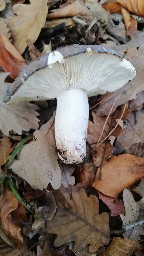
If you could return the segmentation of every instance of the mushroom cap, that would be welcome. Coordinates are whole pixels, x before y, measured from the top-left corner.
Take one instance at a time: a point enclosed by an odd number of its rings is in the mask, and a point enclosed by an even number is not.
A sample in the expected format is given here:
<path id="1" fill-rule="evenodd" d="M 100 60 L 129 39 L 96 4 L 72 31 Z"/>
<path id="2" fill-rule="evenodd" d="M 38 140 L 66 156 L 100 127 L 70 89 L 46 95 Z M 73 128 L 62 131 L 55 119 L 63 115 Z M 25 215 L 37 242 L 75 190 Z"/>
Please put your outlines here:
<path id="1" fill-rule="evenodd" d="M 11 88 L 8 93 L 11 97 L 10 103 L 21 101 L 42 100 L 55 98 L 66 89 L 75 88 L 80 88 L 86 91 L 88 96 L 92 96 L 108 92 L 112 92 L 124 86 L 127 82 L 135 77 L 136 73 L 135 69 L 131 63 L 125 59 L 120 56 L 115 51 L 105 48 L 101 46 L 78 46 L 66 47 L 59 50 L 60 51 L 55 51 L 49 54 L 46 59 L 39 60 L 39 68 L 37 64 L 37 67 L 35 68 L 40 70 L 33 70 L 32 74 L 28 74 L 23 71 L 22 75 L 16 80 L 16 86 L 19 87 L 14 95 L 15 88 Z M 28 73 L 33 69 L 27 67 Z M 70 50 L 68 54 L 68 49 L 72 49 Z"/>

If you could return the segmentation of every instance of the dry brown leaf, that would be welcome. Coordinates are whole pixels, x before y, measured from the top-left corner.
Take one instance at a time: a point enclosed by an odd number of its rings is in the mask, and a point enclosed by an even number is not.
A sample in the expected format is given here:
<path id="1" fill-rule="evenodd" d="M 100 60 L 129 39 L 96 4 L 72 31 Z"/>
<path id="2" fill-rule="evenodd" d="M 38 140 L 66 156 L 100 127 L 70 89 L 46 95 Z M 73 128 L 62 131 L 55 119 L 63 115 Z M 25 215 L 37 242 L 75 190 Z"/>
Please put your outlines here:
<path id="1" fill-rule="evenodd" d="M 2 18 L 0 18 L 0 36 L 3 35 L 4 35 L 9 39 L 11 35 L 10 34 L 8 26 L 6 20 Z"/>
<path id="2" fill-rule="evenodd" d="M 132 32 L 136 30 L 137 30 L 137 22 L 135 18 L 130 15 L 130 14 L 126 9 L 122 8 L 121 11 L 123 18 L 125 26 L 127 31 L 127 35 L 130 35 L 131 33 Z"/>
<path id="3" fill-rule="evenodd" d="M 133 111 L 137 110 L 141 110 L 143 106 L 144 102 L 144 91 L 143 91 L 138 94 L 136 99 L 131 101 L 130 104 L 130 109 Z"/>
<path id="4" fill-rule="evenodd" d="M 106 121 L 106 118 L 107 117 L 102 117 L 97 115 L 97 113 L 93 112 L 92 111 L 93 122 L 89 121 L 88 130 L 87 140 L 89 144 L 90 144 L 92 148 L 95 148 L 95 145 L 100 142 L 109 134 L 111 123 L 111 117 L 108 118 L 107 123 Z M 107 124 L 105 126 L 105 121 L 106 123 Z"/>
<path id="5" fill-rule="evenodd" d="M 0 50 L 1 48 L 0 55 L 0 66 L 5 70 L 3 71 L 9 72 L 11 77 L 14 79 L 18 76 L 22 66 L 25 62 L 25 60 L 23 58 L 16 49 L 11 43 L 7 37 L 3 35 L 1 36 L 0 37 Z"/>
<path id="6" fill-rule="evenodd" d="M 140 242 L 129 240 L 131 239 L 124 238 L 124 239 L 119 237 L 115 237 L 115 239 L 114 237 L 111 243 L 107 249 L 103 254 L 100 255 L 103 256 L 131 256 L 136 252 L 140 250 L 142 250 L 142 246 L 138 243 Z"/>
<path id="7" fill-rule="evenodd" d="M 33 141 L 28 144 L 24 146 L 19 155 L 18 160 L 14 161 L 11 167 L 14 173 L 15 173 L 22 178 L 28 182 L 34 189 L 38 189 L 42 190 L 46 188 L 50 182 L 54 189 L 58 189 L 60 187 L 61 183 L 61 171 L 59 165 L 57 161 L 57 154 L 55 149 L 55 145 L 53 131 L 54 115 L 51 119 L 38 130 L 34 132 L 34 136 Z"/>
<path id="8" fill-rule="evenodd" d="M 93 163 L 85 163 L 80 172 L 79 177 L 79 181 L 77 182 L 81 183 L 83 188 L 86 188 L 91 186 L 95 178 L 95 167 Z"/>
<path id="9" fill-rule="evenodd" d="M 120 12 L 121 12 L 121 5 L 120 4 L 115 2 L 116 1 L 109 1 L 103 4 L 102 5 L 103 8 L 107 10 L 108 10 L 113 13 Z"/>
<path id="10" fill-rule="evenodd" d="M 125 215 L 121 214 L 120 215 L 121 218 L 123 222 L 123 227 L 124 231 L 123 236 L 132 240 L 136 240 L 137 241 L 141 240 L 141 236 L 144 235 L 144 230 L 142 226 L 143 225 L 138 224 L 140 219 L 140 211 L 141 211 L 140 207 L 139 202 L 135 202 L 135 201 L 131 192 L 127 189 L 126 188 L 123 192 L 123 199 L 125 207 Z M 142 204 L 143 206 L 143 203 Z M 142 218 L 143 220 L 143 217 Z"/>
<path id="11" fill-rule="evenodd" d="M 93 121 L 94 122 L 89 121 L 88 130 L 87 140 L 93 150 L 92 154 L 94 163 L 96 167 L 98 167 L 104 164 L 112 155 L 112 147 L 110 143 L 103 143 L 99 145 L 97 145 L 103 141 L 109 134 L 111 128 L 112 131 L 111 124 L 112 120 L 111 116 L 105 117 L 98 116 L 97 113 L 93 112 L 92 111 Z"/>
<path id="12" fill-rule="evenodd" d="M 126 9 L 132 13 L 134 13 L 138 15 L 143 16 L 144 14 L 144 1 L 142 0 L 134 0 L 136 1 L 130 0 L 116 0 L 117 2 L 118 3 Z"/>
<path id="13" fill-rule="evenodd" d="M 107 196 L 100 192 L 99 193 L 99 199 L 101 199 L 108 207 L 111 211 L 111 216 L 117 216 L 121 214 L 124 214 L 124 205 L 122 201 L 117 199 L 118 198 L 112 197 Z"/>
<path id="14" fill-rule="evenodd" d="M 119 144 L 129 153 L 133 153 L 132 152 L 137 153 L 136 152 L 136 149 L 139 150 L 139 154 L 140 152 L 140 147 L 139 149 L 137 148 L 142 146 L 142 150 L 143 148 L 142 144 L 140 145 L 137 144 L 140 143 L 144 143 L 144 128 L 143 130 L 144 124 L 144 114 L 140 111 L 138 111 L 134 113 L 132 112 L 127 120 L 126 126 L 125 127 L 119 136 L 118 136 L 116 144 L 118 143 Z M 135 152 L 134 152 L 134 147 L 132 149 L 132 147 L 135 143 Z"/>
<path id="15" fill-rule="evenodd" d="M 7 235 L 16 243 L 20 244 L 23 242 L 23 238 L 21 234 L 21 228 L 13 223 L 13 220 L 11 215 L 13 211 L 17 209 L 18 207 L 18 202 L 17 198 L 13 195 L 12 191 L 7 187 L 5 187 L 5 189 L 3 193 L 1 194 L 0 199 L 0 219 L 2 227 L 2 228 Z"/>
<path id="16" fill-rule="evenodd" d="M 5 164 L 6 161 L 8 161 L 10 153 L 14 150 L 13 149 L 12 144 L 9 138 L 5 136 L 5 138 L 4 136 L 0 142 L 0 167 Z"/>
<path id="17" fill-rule="evenodd" d="M 39 121 L 37 117 L 39 115 L 37 111 L 35 111 L 39 108 L 35 105 L 30 103 L 24 103 L 7 105 L 3 103 L 3 97 L 7 89 L 7 85 L 8 86 L 12 84 L 4 83 L 5 78 L 7 77 L 8 73 L 1 73 L 0 76 L 0 114 L 1 112 L 0 121 L 0 129 L 3 134 L 8 136 L 10 131 L 13 131 L 19 134 L 22 134 L 22 130 L 24 131 L 28 131 L 31 129 L 37 129 L 38 127 L 38 123 Z"/>
<path id="18" fill-rule="evenodd" d="M 127 44 L 114 47 L 113 48 L 121 54 L 125 54 L 125 58 L 129 60 L 134 66 L 136 68 L 137 74 L 135 78 L 126 85 L 126 86 L 119 90 L 105 97 L 105 100 L 102 101 L 97 112 L 98 115 L 108 115 L 113 105 L 113 109 L 112 112 L 114 112 L 117 107 L 118 106 L 124 104 L 130 100 L 135 99 L 137 94 L 144 90 L 143 85 L 144 64 L 144 32 L 138 32 L 132 40 L 128 43 Z"/>
<path id="19" fill-rule="evenodd" d="M 113 197 L 117 197 L 123 190 L 123 189 L 128 187 L 139 180 L 144 177 L 144 158 L 128 154 L 122 154 L 124 155 L 115 156 L 110 159 L 101 169 L 99 168 L 96 174 L 96 177 L 92 187 L 94 187 L 104 194 Z"/>
<path id="20" fill-rule="evenodd" d="M 56 199 L 58 206 L 56 214 L 51 222 L 48 222 L 47 225 L 48 233 L 52 234 L 56 234 L 58 235 L 54 243 L 56 247 L 57 247 L 70 242 L 75 241 L 74 248 L 75 253 L 79 253 L 83 250 L 89 245 L 89 253 L 95 253 L 98 249 L 100 247 L 109 243 L 109 219 L 107 213 L 103 213 L 99 214 L 99 205 L 98 200 L 93 194 L 88 197 L 83 189 L 77 189 L 76 187 L 72 187 L 70 194 L 64 190 L 59 191 L 57 194 L 57 199 Z"/>
<path id="21" fill-rule="evenodd" d="M 48 14 L 48 18 L 51 19 L 55 19 L 65 17 L 72 17 L 78 15 L 86 15 L 89 11 L 87 7 L 82 3 L 78 1 L 74 1 L 74 2 L 66 6 L 62 7 L 58 9 L 53 10 L 52 13 Z"/>
<path id="22" fill-rule="evenodd" d="M 11 32 L 13 41 L 15 46 L 18 51 L 22 54 L 27 46 L 28 42 L 33 43 L 35 42 L 38 37 L 41 30 L 44 25 L 48 11 L 47 0 L 41 0 L 37 1 L 33 0 L 30 0 L 30 4 L 17 4 L 13 6 L 13 11 L 15 15 L 15 16 L 9 18 L 8 24 Z"/>

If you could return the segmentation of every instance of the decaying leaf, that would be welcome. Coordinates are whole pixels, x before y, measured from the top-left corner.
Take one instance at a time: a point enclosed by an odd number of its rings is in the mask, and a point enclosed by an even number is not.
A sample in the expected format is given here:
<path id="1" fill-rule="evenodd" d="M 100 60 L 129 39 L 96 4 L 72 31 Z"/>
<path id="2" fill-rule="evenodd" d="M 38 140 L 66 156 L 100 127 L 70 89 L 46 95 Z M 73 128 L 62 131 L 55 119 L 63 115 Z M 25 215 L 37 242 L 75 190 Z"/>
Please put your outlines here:
<path id="1" fill-rule="evenodd" d="M 117 107 L 118 106 L 124 104 L 130 100 L 135 99 L 137 94 L 143 91 L 143 83 L 144 63 L 144 42 L 143 38 L 144 36 L 144 32 L 139 33 L 139 31 L 130 42 L 124 45 L 117 46 L 113 47 L 115 50 L 123 55 L 125 54 L 125 58 L 127 59 L 133 64 L 136 69 L 137 74 L 136 77 L 125 86 L 119 90 L 111 94 L 107 95 L 106 94 L 105 100 L 102 101 L 97 112 L 98 115 L 108 115 L 113 105 L 113 108 L 111 113 L 114 112 Z"/>
<path id="2" fill-rule="evenodd" d="M 144 158 L 142 157 L 138 157 L 133 155 L 127 154 L 123 154 L 121 155 L 115 156 L 110 159 L 101 169 L 99 168 L 96 174 L 96 177 L 92 187 L 94 187 L 104 194 L 112 197 L 116 197 L 120 194 L 119 193 L 123 191 L 123 189 L 128 187 L 138 181 L 142 178 L 144 177 Z"/>
<path id="3" fill-rule="evenodd" d="M 124 239 L 119 237 L 115 237 L 115 239 L 114 237 L 111 243 L 108 247 L 106 251 L 102 254 L 100 255 L 103 256 L 131 256 L 136 252 L 140 250 L 142 250 L 142 246 L 138 243 L 140 242 L 129 240 L 131 239 L 124 238 Z"/>
<path id="4" fill-rule="evenodd" d="M 61 171 L 59 165 L 57 161 L 57 154 L 55 149 L 55 145 L 53 131 L 54 115 L 51 119 L 38 130 L 34 132 L 34 136 L 33 141 L 28 144 L 24 146 L 19 155 L 19 159 L 14 161 L 11 167 L 13 171 L 14 172 L 19 176 L 28 182 L 34 189 L 38 189 L 42 190 L 46 188 L 50 182 L 54 189 L 58 189 L 60 187 L 61 183 Z"/>
<path id="5" fill-rule="evenodd" d="M 144 124 L 144 116 L 143 112 L 139 111 L 135 112 L 135 113 L 133 112 L 131 113 L 127 120 L 125 128 L 123 130 L 119 136 L 118 135 L 117 142 L 115 143 L 120 143 L 128 153 L 132 150 L 132 145 L 137 143 L 137 144 L 141 142 L 142 143 L 144 143 L 144 128 L 143 130 Z M 133 149 L 134 151 L 134 148 Z"/>
<path id="6" fill-rule="evenodd" d="M 121 214 L 124 214 L 124 205 L 122 201 L 117 199 L 118 198 L 112 197 L 107 196 L 100 192 L 99 193 L 99 199 L 101 199 L 108 207 L 111 211 L 111 216 L 117 216 Z"/>
<path id="7" fill-rule="evenodd" d="M 128 10 L 132 13 L 134 13 L 141 16 L 144 15 L 144 1 L 142 0 L 135 0 L 137 1 L 129 0 L 124 1 L 126 0 L 116 0 L 117 2 L 118 3 L 123 7 Z"/>
<path id="8" fill-rule="evenodd" d="M 140 240 L 142 235 L 144 235 L 144 229 L 139 223 L 138 225 L 140 218 L 140 207 L 139 202 L 136 202 L 133 197 L 132 193 L 127 189 L 126 188 L 123 192 L 123 199 L 125 207 L 125 215 L 120 214 L 120 216 L 123 222 L 123 227 L 125 231 L 124 230 L 123 236 L 129 238 L 133 240 Z M 143 220 L 143 217 L 142 218 Z"/>
<path id="9" fill-rule="evenodd" d="M 10 153 L 14 150 L 13 149 L 12 144 L 9 138 L 5 136 L 5 138 L 4 136 L 0 142 L 0 169 L 2 165 L 4 165 L 9 158 Z"/>
<path id="10" fill-rule="evenodd" d="M 137 29 L 137 22 L 135 18 L 131 16 L 129 12 L 124 8 L 122 8 L 121 11 L 123 18 L 124 22 L 127 32 L 128 35 L 132 33 L 130 32 L 136 31 Z"/>
<path id="11" fill-rule="evenodd" d="M 6 20 L 2 18 L 0 18 L 0 36 L 3 35 L 5 35 L 9 40 L 10 36 L 9 28 L 8 28 Z"/>
<path id="12" fill-rule="evenodd" d="M 3 71 L 9 72 L 11 77 L 14 79 L 18 76 L 22 65 L 26 62 L 25 61 L 16 49 L 11 43 L 9 40 L 6 36 L 2 35 L 1 37 L 0 35 L 0 50 L 1 48 L 0 55 L 0 66 L 5 70 Z"/>
<path id="13" fill-rule="evenodd" d="M 14 44 L 17 50 L 21 53 L 23 53 L 26 47 L 28 42 L 33 43 L 35 42 L 41 30 L 44 25 L 48 11 L 47 0 L 38 0 L 40 1 L 31 0 L 29 4 L 17 4 L 13 6 L 13 11 L 16 15 L 12 17 L 11 16 L 8 22 L 9 27 L 11 32 Z"/>
<path id="14" fill-rule="evenodd" d="M 123 198 L 125 209 L 125 215 L 123 215 L 121 214 L 120 216 L 123 222 L 123 224 L 124 226 L 131 223 L 135 223 L 137 220 L 139 216 L 139 207 L 137 203 L 135 201 L 132 194 L 128 189 L 124 189 L 123 194 Z"/>
<path id="15" fill-rule="evenodd" d="M 88 12 L 89 11 L 87 7 L 82 3 L 78 1 L 75 1 L 66 6 L 62 7 L 58 9 L 53 10 L 52 13 L 48 14 L 48 18 L 51 19 L 55 19 L 63 17 L 72 17 L 80 14 L 82 15 L 86 15 Z"/>
<path id="16" fill-rule="evenodd" d="M 62 177 L 61 175 L 61 182 L 64 187 L 67 188 L 70 186 L 74 185 L 75 183 L 75 176 L 74 178 L 73 173 L 75 169 L 73 166 L 69 165 L 62 164 L 61 167 L 62 172 L 61 173 Z"/>
<path id="17" fill-rule="evenodd" d="M 0 76 L 0 114 L 1 112 L 0 121 L 0 130 L 4 133 L 2 134 L 9 135 L 9 131 L 13 131 L 19 134 L 22 134 L 22 130 L 24 131 L 28 131 L 31 129 L 37 129 L 38 127 L 38 123 L 39 121 L 37 117 L 39 115 L 37 111 L 35 111 L 39 108 L 35 105 L 30 103 L 21 103 L 9 105 L 4 104 L 3 101 L 3 97 L 6 91 L 8 85 L 10 85 L 11 84 L 4 83 L 5 78 L 7 77 L 8 73 L 1 73 Z"/>
<path id="18" fill-rule="evenodd" d="M 57 195 L 57 202 L 58 206 L 57 211 L 52 221 L 47 223 L 48 233 L 57 234 L 57 237 L 54 243 L 57 247 L 70 242 L 75 241 L 74 247 L 74 251 L 80 255 L 80 252 L 88 246 L 89 246 L 89 253 L 95 253 L 101 245 L 105 245 L 109 243 L 109 222 L 107 213 L 103 213 L 99 214 L 99 206 L 98 199 L 93 195 L 88 197 L 83 189 L 78 190 L 72 186 L 70 194 L 64 190 L 59 191 Z"/>
<path id="19" fill-rule="evenodd" d="M 91 186 L 95 178 L 95 167 L 93 163 L 86 163 L 86 165 L 85 163 L 80 171 L 79 177 L 79 181 L 82 185 L 83 188 L 87 188 Z"/>
<path id="20" fill-rule="evenodd" d="M 7 186 L 2 194 L 1 193 L 0 200 L 0 219 L 2 227 L 2 228 L 7 235 L 16 243 L 20 244 L 23 242 L 23 238 L 21 234 L 21 228 L 13 223 L 13 219 L 12 218 L 11 213 L 18 208 L 18 201 L 17 199 L 13 194 L 12 192 Z"/>
<path id="21" fill-rule="evenodd" d="M 8 0 L 0 0 L 0 11 L 4 10 L 6 6 L 6 3 L 10 1 Z"/>
<path id="22" fill-rule="evenodd" d="M 45 227 L 45 222 L 49 220 L 50 222 L 53 219 L 54 215 L 56 212 L 56 208 L 57 208 L 56 204 L 55 199 L 52 192 L 51 191 L 47 191 L 44 195 L 45 197 L 46 205 L 38 208 L 36 209 L 34 219 L 35 217 L 35 220 L 32 226 L 32 230 L 38 230 L 43 227 Z"/>

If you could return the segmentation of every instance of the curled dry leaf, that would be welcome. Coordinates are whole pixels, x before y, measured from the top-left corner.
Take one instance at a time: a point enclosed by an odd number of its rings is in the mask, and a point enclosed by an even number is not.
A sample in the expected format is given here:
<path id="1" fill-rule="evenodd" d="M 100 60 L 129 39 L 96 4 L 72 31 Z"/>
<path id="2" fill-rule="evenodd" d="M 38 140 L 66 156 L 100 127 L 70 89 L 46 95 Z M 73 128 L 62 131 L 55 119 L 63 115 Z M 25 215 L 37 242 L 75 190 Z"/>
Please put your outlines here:
<path id="1" fill-rule="evenodd" d="M 109 219 L 107 213 L 103 213 L 99 214 L 99 203 L 97 198 L 93 194 L 88 197 L 83 189 L 77 189 L 76 187 L 72 187 L 70 194 L 64 190 L 58 191 L 56 199 L 58 206 L 57 211 L 52 221 L 47 223 L 48 233 L 53 234 L 57 234 L 57 237 L 54 243 L 56 247 L 61 246 L 61 245 L 75 241 L 74 248 L 75 253 L 79 253 L 88 246 L 89 248 L 89 253 L 95 253 L 98 249 L 100 247 L 109 243 Z"/>
<path id="2" fill-rule="evenodd" d="M 0 142 L 0 169 L 1 167 L 1 166 L 5 164 L 6 161 L 8 161 L 10 153 L 14 150 L 13 149 L 12 144 L 9 138 L 5 136 L 5 137 L 2 138 Z"/>
<path id="3" fill-rule="evenodd" d="M 111 216 L 117 216 L 121 214 L 124 214 L 124 205 L 122 201 L 117 199 L 118 198 L 112 197 L 107 196 L 100 192 L 99 193 L 99 199 L 101 199 L 108 207 L 111 211 Z"/>
<path id="4" fill-rule="evenodd" d="M 37 111 L 35 111 L 39 108 L 33 104 L 29 103 L 22 103 L 7 105 L 3 103 L 3 97 L 7 89 L 7 86 L 12 84 L 5 83 L 4 81 L 8 74 L 9 73 L 1 73 L 0 76 L 0 111 L 1 115 L 0 120 L 0 129 L 3 134 L 8 135 L 10 131 L 14 131 L 18 134 L 22 134 L 22 131 L 28 131 L 31 129 L 37 129 L 38 127 L 38 123 L 39 121 L 37 117 L 39 115 Z"/>
<path id="5" fill-rule="evenodd" d="M 2 228 L 4 231 L 15 243 L 20 244 L 23 242 L 23 238 L 21 234 L 21 228 L 13 223 L 12 215 L 11 215 L 13 211 L 17 209 L 18 207 L 18 202 L 17 198 L 13 195 L 12 191 L 7 187 L 5 187 L 5 189 L 1 195 L 0 200 L 0 219 L 2 227 Z"/>
<path id="6" fill-rule="evenodd" d="M 118 3 L 123 7 L 132 13 L 134 13 L 138 15 L 143 16 L 144 14 L 144 1 L 142 0 L 134 0 L 136 1 L 130 0 L 116 0 L 117 2 Z"/>
<path id="7" fill-rule="evenodd" d="M 121 11 L 123 18 L 125 26 L 127 31 L 127 35 L 130 35 L 131 33 L 132 32 L 136 30 L 137 30 L 137 22 L 135 18 L 130 15 L 130 14 L 126 9 L 122 8 Z"/>
<path id="8" fill-rule="evenodd" d="M 62 174 L 61 178 L 61 182 L 64 187 L 67 188 L 70 186 L 73 186 L 75 183 L 75 176 L 74 178 L 73 174 L 75 170 L 75 167 L 70 165 L 62 164 L 61 165 L 61 171 L 62 169 L 61 176 Z"/>
<path id="9" fill-rule="evenodd" d="M 124 238 L 124 239 L 119 237 L 115 237 L 115 239 L 114 237 L 111 243 L 108 247 L 105 252 L 100 255 L 103 256 L 131 256 L 136 252 L 142 250 L 142 246 L 138 243 L 140 242 L 129 240 L 131 239 Z"/>
<path id="10" fill-rule="evenodd" d="M 92 187 L 94 187 L 98 190 L 104 194 L 112 197 L 116 197 L 122 192 L 124 188 L 126 188 L 130 186 L 144 177 L 144 158 L 142 157 L 138 157 L 133 155 L 127 154 L 122 154 L 124 155 L 115 156 L 110 159 L 101 169 L 99 168 L 96 174 L 96 177 Z"/>
<path id="11" fill-rule="evenodd" d="M 54 115 L 51 119 L 38 130 L 34 132 L 34 137 L 33 141 L 28 144 L 24 146 L 19 155 L 18 160 L 14 161 L 11 167 L 14 173 L 15 173 L 22 178 L 28 182 L 34 189 L 38 189 L 42 190 L 46 188 L 50 182 L 54 189 L 58 189 L 60 187 L 61 183 L 61 171 L 59 165 L 57 161 L 57 154 L 55 149 L 55 145 L 53 131 Z"/>
<path id="12" fill-rule="evenodd" d="M 14 79 L 18 76 L 22 65 L 26 62 L 25 61 L 16 49 L 11 43 L 9 40 L 6 36 L 2 35 L 1 37 L 0 35 L 0 50 L 1 48 L 0 55 L 0 66 L 5 70 L 3 71 L 9 72 L 11 77 Z"/>
<path id="13" fill-rule="evenodd" d="M 9 39 L 10 38 L 10 34 L 8 26 L 6 20 L 2 18 L 0 18 L 0 36 L 3 35 L 4 35 Z"/>
<path id="14" fill-rule="evenodd" d="M 53 10 L 52 13 L 48 14 L 48 18 L 51 19 L 55 19 L 65 17 L 72 17 L 78 15 L 86 15 L 89 11 L 87 7 L 82 3 L 78 1 L 74 1 L 74 2 L 66 6 L 62 7 L 58 9 Z"/>
<path id="15" fill-rule="evenodd" d="M 95 178 L 95 167 L 93 163 L 86 163 L 82 168 L 81 172 L 80 170 L 79 178 L 79 182 L 81 183 L 83 188 L 86 188 L 91 186 Z"/>
<path id="16" fill-rule="evenodd" d="M 13 41 L 15 46 L 18 51 L 22 54 L 27 46 L 27 42 L 33 43 L 35 42 L 41 30 L 44 25 L 48 11 L 47 0 L 41 0 L 37 1 L 33 0 L 30 0 L 30 4 L 17 4 L 13 6 L 13 11 L 15 15 L 15 16 L 9 18 L 8 24 L 11 32 Z"/>

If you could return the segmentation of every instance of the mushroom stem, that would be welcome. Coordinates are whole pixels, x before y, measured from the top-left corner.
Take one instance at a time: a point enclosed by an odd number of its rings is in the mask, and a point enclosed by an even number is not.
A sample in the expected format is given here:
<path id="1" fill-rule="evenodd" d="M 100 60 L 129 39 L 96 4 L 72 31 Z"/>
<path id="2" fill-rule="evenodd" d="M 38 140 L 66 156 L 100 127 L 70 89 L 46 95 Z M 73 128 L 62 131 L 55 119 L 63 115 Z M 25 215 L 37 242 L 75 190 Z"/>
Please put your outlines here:
<path id="1" fill-rule="evenodd" d="M 86 91 L 80 89 L 72 88 L 66 90 L 57 97 L 57 107 L 55 121 L 55 133 L 56 145 L 59 152 L 59 156 L 61 160 L 67 164 L 72 164 L 76 163 L 77 164 L 83 162 L 84 158 L 86 155 L 86 142 L 87 132 L 89 113 L 89 108 L 88 99 Z"/>

